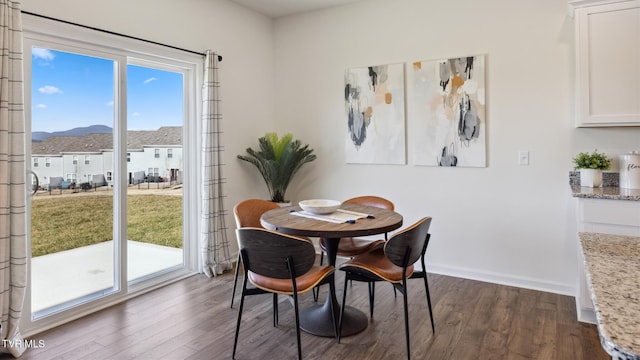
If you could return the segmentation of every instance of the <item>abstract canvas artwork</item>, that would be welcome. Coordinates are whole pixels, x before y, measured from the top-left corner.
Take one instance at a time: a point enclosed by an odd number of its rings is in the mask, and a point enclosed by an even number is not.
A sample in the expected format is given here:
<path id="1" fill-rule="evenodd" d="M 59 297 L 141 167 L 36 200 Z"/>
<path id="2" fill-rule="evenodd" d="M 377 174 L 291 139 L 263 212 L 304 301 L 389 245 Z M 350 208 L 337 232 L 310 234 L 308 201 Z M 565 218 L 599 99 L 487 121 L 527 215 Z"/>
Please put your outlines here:
<path id="1" fill-rule="evenodd" d="M 414 164 L 418 165 L 439 166 L 486 167 L 486 140 L 485 87 L 485 56 L 473 56 L 430 61 L 413 62 L 408 70 L 408 112 Z"/>
<path id="2" fill-rule="evenodd" d="M 405 135 L 405 106 L 404 83 L 404 64 L 398 64 L 382 65 L 348 69 L 345 76 L 345 105 L 347 116 L 346 162 L 351 163 L 384 164 L 406 164 Z"/>

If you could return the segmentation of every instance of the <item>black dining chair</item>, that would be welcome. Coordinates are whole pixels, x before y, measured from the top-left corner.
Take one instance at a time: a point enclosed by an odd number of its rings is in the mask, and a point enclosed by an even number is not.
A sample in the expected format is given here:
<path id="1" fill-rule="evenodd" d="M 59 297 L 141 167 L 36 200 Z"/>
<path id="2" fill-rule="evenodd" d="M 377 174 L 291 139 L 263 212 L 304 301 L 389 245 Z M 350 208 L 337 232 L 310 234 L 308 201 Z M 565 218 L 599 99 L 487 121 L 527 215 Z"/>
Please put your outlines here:
<path id="1" fill-rule="evenodd" d="M 298 295 L 309 291 L 319 284 L 328 283 L 332 291 L 335 291 L 334 278 L 335 269 L 332 265 L 322 266 L 315 265 L 315 247 L 309 239 L 288 235 L 260 228 L 241 228 L 236 230 L 242 259 L 245 270 L 235 335 L 232 358 L 235 358 L 245 296 L 269 293 L 276 294 L 292 295 L 294 307 L 298 353 L 298 358 L 302 360 L 302 352 L 300 338 L 300 329 Z M 333 319 L 335 337 L 339 337 L 335 319 Z M 255 289 L 246 287 L 249 281 L 254 285 Z M 334 314 L 333 305 L 331 301 L 331 313 Z M 275 327 L 278 321 L 273 321 Z"/>
<path id="2" fill-rule="evenodd" d="M 423 256 L 426 250 L 430 237 L 428 233 L 432 218 L 425 217 L 409 227 L 394 234 L 384 245 L 366 253 L 356 256 L 341 265 L 339 269 L 345 272 L 345 284 L 343 292 L 342 310 L 346 307 L 347 281 L 358 281 L 370 283 L 381 281 L 389 282 L 403 295 L 404 303 L 405 336 L 407 351 L 407 360 L 411 357 L 408 309 L 408 293 L 407 280 L 413 277 L 414 269 L 413 263 L 422 258 L 422 263 L 430 317 L 431 317 L 432 331 L 435 329 L 434 324 Z M 373 314 L 373 296 L 369 297 L 371 312 Z M 340 312 L 340 326 L 342 326 L 343 311 Z M 340 341 L 340 335 L 337 340 Z"/>
<path id="3" fill-rule="evenodd" d="M 431 234 L 428 232 L 426 241 L 420 257 L 421 270 L 414 270 L 409 279 L 413 279 L 422 278 L 424 282 L 425 289 L 427 302 L 430 314 L 432 313 L 432 308 L 429 287 L 428 282 L 428 278 L 425 265 L 425 254 L 430 240 Z M 375 291 L 371 290 L 376 288 L 374 286 L 370 286 L 370 292 L 369 296 L 370 304 L 370 314 L 373 318 L 374 304 L 374 299 Z M 432 331 L 435 332 L 435 329 L 433 317 L 431 317 L 431 321 Z M 397 291 L 394 286 L 394 297 L 397 297 Z"/>
<path id="4" fill-rule="evenodd" d="M 234 206 L 233 211 L 237 228 L 248 227 L 261 227 L 260 220 L 261 215 L 270 210 L 281 208 L 278 204 L 271 201 L 260 199 L 248 199 L 240 202 Z M 238 252 L 234 275 L 234 282 L 231 301 L 231 308 L 233 308 L 239 272 L 242 262 L 240 252 Z"/>

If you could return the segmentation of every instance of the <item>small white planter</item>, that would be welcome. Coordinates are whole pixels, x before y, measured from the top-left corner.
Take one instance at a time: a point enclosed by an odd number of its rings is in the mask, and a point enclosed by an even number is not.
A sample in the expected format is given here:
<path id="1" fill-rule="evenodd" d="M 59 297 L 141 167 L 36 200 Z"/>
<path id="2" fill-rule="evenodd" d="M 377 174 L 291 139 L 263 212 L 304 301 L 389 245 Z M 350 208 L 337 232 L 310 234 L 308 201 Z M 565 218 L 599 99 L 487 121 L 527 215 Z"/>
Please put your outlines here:
<path id="1" fill-rule="evenodd" d="M 580 185 L 584 187 L 601 187 L 603 182 L 602 170 L 596 169 L 580 169 Z"/>

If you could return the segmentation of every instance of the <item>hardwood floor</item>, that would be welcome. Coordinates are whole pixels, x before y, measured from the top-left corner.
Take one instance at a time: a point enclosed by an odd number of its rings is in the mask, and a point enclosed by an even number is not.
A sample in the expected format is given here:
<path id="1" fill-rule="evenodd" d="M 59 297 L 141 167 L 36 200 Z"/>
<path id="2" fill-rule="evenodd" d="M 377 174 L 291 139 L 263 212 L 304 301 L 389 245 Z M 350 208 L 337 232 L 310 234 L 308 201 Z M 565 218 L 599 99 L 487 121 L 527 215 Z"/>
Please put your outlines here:
<path id="1" fill-rule="evenodd" d="M 435 319 L 436 333 L 432 335 L 422 280 L 411 280 L 409 303 L 412 359 L 611 359 L 601 347 L 595 326 L 576 322 L 575 300 L 571 297 L 439 275 L 430 274 L 429 279 Z M 231 359 L 239 296 L 233 309 L 229 308 L 233 276 L 231 272 L 213 279 L 197 275 L 94 314 L 32 337 L 36 342 L 43 339 L 45 347 L 29 349 L 20 359 Z M 379 283 L 376 289 L 375 314 L 367 329 L 358 335 L 343 338 L 339 345 L 334 339 L 318 337 L 302 332 L 302 350 L 304 359 L 406 359 L 405 348 L 402 296 L 394 297 L 391 285 Z M 271 295 L 247 296 L 236 359 L 294 359 L 297 355 L 292 304 L 281 295 L 278 328 L 272 327 Z M 347 303 L 368 313 L 367 284 L 355 283 L 348 290 Z M 312 303 L 312 294 L 308 293 L 301 296 L 301 308 Z M 343 275 L 338 270 L 337 291 L 341 300 Z M 9 359 L 9 355 L 0 355 L 0 359 Z M 324 287 L 321 293 L 321 301 L 326 293 Z"/>

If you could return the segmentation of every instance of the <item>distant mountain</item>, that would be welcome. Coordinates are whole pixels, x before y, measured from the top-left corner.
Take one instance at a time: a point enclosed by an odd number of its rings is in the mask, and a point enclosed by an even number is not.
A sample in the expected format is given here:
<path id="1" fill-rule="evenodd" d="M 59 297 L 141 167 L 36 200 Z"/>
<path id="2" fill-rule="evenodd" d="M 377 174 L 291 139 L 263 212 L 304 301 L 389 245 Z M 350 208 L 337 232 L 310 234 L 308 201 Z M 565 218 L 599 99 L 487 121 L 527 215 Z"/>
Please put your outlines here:
<path id="1" fill-rule="evenodd" d="M 32 141 L 39 142 L 37 141 L 42 141 L 52 136 L 80 136 L 88 134 L 103 133 L 112 133 L 112 128 L 104 125 L 90 125 L 92 126 L 74 128 L 70 130 L 62 131 L 50 132 L 52 133 L 39 131 L 32 132 Z"/>

